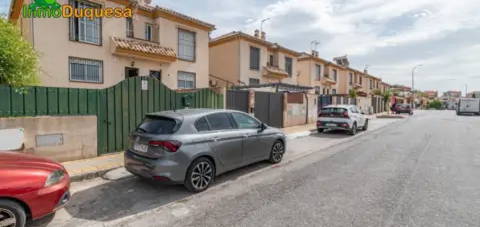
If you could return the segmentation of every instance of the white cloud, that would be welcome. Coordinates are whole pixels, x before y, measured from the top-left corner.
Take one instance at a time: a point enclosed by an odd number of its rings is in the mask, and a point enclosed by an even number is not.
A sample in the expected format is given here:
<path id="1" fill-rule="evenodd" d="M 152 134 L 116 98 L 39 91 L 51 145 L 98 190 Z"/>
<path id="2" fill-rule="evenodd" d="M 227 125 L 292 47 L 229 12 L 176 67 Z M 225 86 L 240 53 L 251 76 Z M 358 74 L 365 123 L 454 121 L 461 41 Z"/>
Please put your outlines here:
<path id="1" fill-rule="evenodd" d="M 460 83 L 468 83 L 469 76 L 478 74 L 480 67 L 475 60 L 480 58 L 480 51 L 473 51 L 471 42 L 459 43 L 456 49 L 451 48 L 449 53 L 439 56 L 432 56 L 432 53 L 438 52 L 437 48 L 443 48 L 441 40 L 461 32 L 480 28 L 480 15 L 477 11 L 480 7 L 480 2 L 476 0 L 453 1 L 449 0 L 417 0 L 413 1 L 397 0 L 346 0 L 342 1 L 334 0 L 283 0 L 269 4 L 264 8 L 254 21 L 246 24 L 245 28 L 250 31 L 258 28 L 259 20 L 266 17 L 272 18 L 264 27 L 270 38 L 297 49 L 304 50 L 308 49 L 311 40 L 315 39 L 320 41 L 319 51 L 322 56 L 329 58 L 340 55 L 347 54 L 353 58 L 368 59 L 372 62 L 353 62 L 357 67 L 366 64 L 374 65 L 370 71 L 394 82 L 405 82 L 411 67 L 419 62 L 425 63 L 425 67 L 421 71 L 433 82 L 453 78 Z M 412 47 L 410 52 L 403 50 L 401 54 L 393 57 L 391 62 L 386 63 L 379 57 L 374 56 L 379 52 L 388 51 L 394 52 L 407 46 Z M 438 82 L 438 89 L 443 90 L 449 89 L 446 85 L 458 86 L 458 84 Z M 426 50 L 422 53 L 416 52 L 415 45 L 421 46 L 429 46 L 430 50 Z M 436 86 L 435 84 L 424 85 L 429 88 Z M 435 42 L 437 46 L 430 46 L 429 42 Z M 472 86 L 480 90 L 480 84 Z M 474 40 L 480 37 L 470 37 Z M 383 62 L 376 65 L 376 61 Z"/>

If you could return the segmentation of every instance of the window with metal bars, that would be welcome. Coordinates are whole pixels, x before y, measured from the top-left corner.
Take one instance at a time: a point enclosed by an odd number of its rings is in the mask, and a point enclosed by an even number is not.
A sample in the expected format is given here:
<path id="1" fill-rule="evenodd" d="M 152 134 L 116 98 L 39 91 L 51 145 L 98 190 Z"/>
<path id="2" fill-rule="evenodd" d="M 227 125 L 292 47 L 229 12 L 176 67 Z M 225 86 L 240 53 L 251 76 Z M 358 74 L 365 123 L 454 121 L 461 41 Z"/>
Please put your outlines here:
<path id="1" fill-rule="evenodd" d="M 69 77 L 70 81 L 88 82 L 99 83 L 103 83 L 103 62 L 98 60 L 85 59 L 81 58 L 69 57 Z"/>

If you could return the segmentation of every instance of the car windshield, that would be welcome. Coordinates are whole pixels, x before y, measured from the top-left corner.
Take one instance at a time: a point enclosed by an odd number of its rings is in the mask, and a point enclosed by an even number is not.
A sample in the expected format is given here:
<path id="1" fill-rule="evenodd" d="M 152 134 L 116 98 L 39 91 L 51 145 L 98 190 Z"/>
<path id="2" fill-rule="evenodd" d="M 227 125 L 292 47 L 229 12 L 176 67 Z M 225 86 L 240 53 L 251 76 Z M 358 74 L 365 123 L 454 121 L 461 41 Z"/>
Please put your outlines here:
<path id="1" fill-rule="evenodd" d="M 165 117 L 149 116 L 147 116 L 143 121 L 137 128 L 136 131 L 138 132 L 154 134 L 172 134 L 176 131 L 178 122 L 174 119 Z"/>

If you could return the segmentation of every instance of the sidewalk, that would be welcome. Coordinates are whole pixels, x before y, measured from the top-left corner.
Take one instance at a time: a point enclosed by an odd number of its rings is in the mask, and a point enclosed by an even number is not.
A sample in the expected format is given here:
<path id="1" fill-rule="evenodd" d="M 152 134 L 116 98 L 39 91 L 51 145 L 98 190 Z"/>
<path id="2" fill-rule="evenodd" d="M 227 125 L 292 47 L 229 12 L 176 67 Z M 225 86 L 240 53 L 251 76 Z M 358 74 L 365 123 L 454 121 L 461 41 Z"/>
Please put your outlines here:
<path id="1" fill-rule="evenodd" d="M 61 163 L 63 164 L 70 176 L 72 181 L 79 181 L 93 178 L 101 176 L 110 170 L 122 167 L 124 163 L 124 159 L 123 152 L 120 152 L 92 158 L 66 162 Z M 290 127 L 281 129 L 287 136 L 288 139 L 292 139 L 296 138 L 310 135 L 311 131 L 316 129 L 316 124 L 310 124 L 304 125 Z"/>

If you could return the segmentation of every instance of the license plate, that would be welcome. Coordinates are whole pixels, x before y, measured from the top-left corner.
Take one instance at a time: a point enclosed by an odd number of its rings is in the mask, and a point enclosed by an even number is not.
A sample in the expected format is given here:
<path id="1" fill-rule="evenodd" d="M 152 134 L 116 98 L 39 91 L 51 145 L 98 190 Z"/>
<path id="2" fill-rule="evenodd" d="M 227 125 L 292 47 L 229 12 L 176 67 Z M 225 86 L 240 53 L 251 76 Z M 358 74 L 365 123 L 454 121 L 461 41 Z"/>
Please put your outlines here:
<path id="1" fill-rule="evenodd" d="M 338 124 L 327 123 L 326 126 L 336 127 L 337 125 Z"/>
<path id="2" fill-rule="evenodd" d="M 133 147 L 135 151 L 136 150 L 142 152 L 147 152 L 148 150 L 148 145 L 135 143 Z"/>

